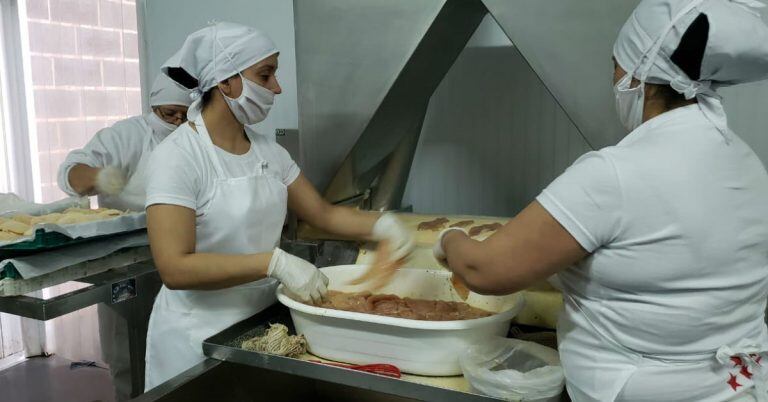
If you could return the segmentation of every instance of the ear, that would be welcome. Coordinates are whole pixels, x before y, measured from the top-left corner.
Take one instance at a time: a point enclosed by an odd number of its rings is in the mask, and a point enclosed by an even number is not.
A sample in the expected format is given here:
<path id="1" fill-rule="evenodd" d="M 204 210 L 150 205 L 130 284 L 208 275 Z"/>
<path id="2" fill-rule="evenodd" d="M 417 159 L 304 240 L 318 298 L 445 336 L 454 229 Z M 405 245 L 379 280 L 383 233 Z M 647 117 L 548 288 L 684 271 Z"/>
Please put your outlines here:
<path id="1" fill-rule="evenodd" d="M 232 88 L 229 82 L 229 79 L 225 79 L 227 80 L 221 81 L 217 84 L 219 90 L 225 95 L 229 97 L 231 97 Z"/>

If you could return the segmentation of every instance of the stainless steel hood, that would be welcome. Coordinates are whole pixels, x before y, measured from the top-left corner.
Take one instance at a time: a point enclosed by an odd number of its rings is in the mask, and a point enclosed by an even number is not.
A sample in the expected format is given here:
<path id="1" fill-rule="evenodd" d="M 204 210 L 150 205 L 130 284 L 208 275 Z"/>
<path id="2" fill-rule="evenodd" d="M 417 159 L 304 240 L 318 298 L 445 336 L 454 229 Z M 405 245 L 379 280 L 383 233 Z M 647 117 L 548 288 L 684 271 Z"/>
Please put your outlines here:
<path id="1" fill-rule="evenodd" d="M 353 201 L 373 209 L 398 209 L 430 97 L 485 15 L 490 12 L 576 126 L 591 147 L 598 148 L 614 143 L 624 132 L 615 117 L 610 82 L 612 75 L 611 46 L 621 25 L 638 1 L 579 0 L 575 1 L 502 0 L 294 0 L 298 89 L 299 125 L 306 170 L 315 184 L 326 189 L 325 196 L 333 202 Z"/>

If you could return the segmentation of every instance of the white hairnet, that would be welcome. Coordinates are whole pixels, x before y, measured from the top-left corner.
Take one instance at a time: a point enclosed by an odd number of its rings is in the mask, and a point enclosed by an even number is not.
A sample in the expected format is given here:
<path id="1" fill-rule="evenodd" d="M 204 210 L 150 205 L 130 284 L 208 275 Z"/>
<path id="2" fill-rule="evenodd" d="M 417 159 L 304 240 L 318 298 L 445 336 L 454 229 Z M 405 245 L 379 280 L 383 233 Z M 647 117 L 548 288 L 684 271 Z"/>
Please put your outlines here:
<path id="1" fill-rule="evenodd" d="M 765 4 L 755 0 L 643 0 L 634 11 L 619 33 L 613 52 L 617 62 L 623 69 L 641 81 L 658 84 L 668 84 L 688 99 L 696 98 L 705 114 L 727 138 L 727 121 L 718 95 L 714 91 L 715 87 L 756 81 L 768 78 L 768 28 L 757 11 Z M 693 81 L 671 58 L 683 36 L 696 18 L 703 14 L 707 17 L 709 29 L 698 79 Z"/>
<path id="2" fill-rule="evenodd" d="M 250 27 L 230 22 L 218 22 L 210 25 L 189 35 L 179 51 L 162 66 L 162 70 L 167 73 L 168 68 L 177 67 L 184 69 L 191 76 L 198 80 L 199 84 L 195 94 L 198 96 L 213 87 L 218 83 L 240 72 L 266 58 L 279 52 L 274 43 L 265 33 Z"/>
<path id="3" fill-rule="evenodd" d="M 165 74 L 161 72 L 156 77 L 152 85 L 149 98 L 150 100 L 150 106 L 170 105 L 189 106 L 192 102 L 190 95 L 193 90 L 186 88 L 170 78 Z"/>

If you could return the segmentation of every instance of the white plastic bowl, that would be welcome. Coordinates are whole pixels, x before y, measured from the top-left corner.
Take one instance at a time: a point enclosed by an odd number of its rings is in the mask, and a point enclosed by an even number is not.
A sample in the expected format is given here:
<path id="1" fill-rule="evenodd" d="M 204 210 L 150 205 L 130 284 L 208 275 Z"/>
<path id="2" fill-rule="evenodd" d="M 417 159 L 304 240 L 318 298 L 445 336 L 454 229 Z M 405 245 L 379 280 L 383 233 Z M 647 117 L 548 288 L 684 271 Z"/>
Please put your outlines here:
<path id="1" fill-rule="evenodd" d="M 325 359 L 355 364 L 389 363 L 396 366 L 406 373 L 429 376 L 452 376 L 461 374 L 458 358 L 471 344 L 479 344 L 495 336 L 506 336 L 511 319 L 523 308 L 523 299 L 520 293 L 502 297 L 483 296 L 472 293 L 467 301 L 470 305 L 496 313 L 491 316 L 477 319 L 454 321 L 425 321 L 381 316 L 314 307 L 292 299 L 281 285 L 277 291 L 278 300 L 289 308 L 296 330 L 307 338 L 310 352 Z M 461 301 L 451 285 L 449 272 L 418 269 L 401 269 L 395 275 L 389 285 L 375 292 L 379 294 L 393 294 L 403 297 L 432 300 Z M 361 287 L 353 287 L 344 284 L 362 273 L 365 267 L 360 264 L 322 268 L 330 280 L 329 289 L 348 292 L 360 291 Z"/>

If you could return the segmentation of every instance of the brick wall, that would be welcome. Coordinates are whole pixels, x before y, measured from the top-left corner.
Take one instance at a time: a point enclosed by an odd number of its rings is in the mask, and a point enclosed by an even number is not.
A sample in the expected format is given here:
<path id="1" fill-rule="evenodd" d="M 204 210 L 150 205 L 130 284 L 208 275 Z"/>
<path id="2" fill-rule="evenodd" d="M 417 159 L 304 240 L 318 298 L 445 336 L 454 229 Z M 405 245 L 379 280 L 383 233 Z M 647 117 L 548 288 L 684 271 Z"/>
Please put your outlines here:
<path id="1" fill-rule="evenodd" d="M 141 113 L 136 15 L 135 0 L 27 0 L 27 21 L 36 124 L 42 202 L 49 202 L 66 196 L 57 188 L 56 177 L 58 167 L 70 150 L 82 147 L 101 128 L 106 127 L 121 119 Z"/>

